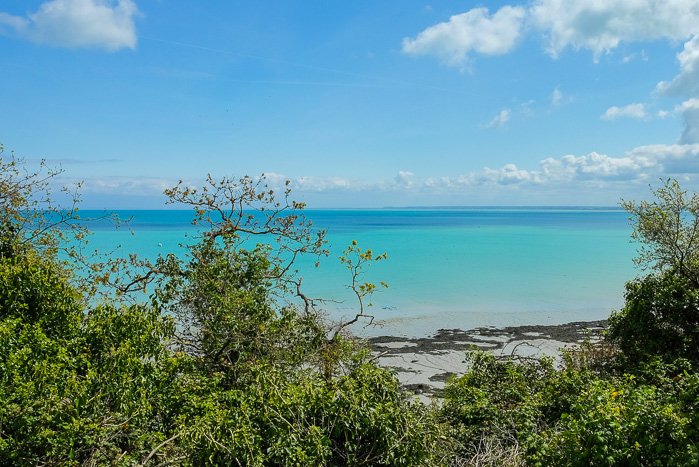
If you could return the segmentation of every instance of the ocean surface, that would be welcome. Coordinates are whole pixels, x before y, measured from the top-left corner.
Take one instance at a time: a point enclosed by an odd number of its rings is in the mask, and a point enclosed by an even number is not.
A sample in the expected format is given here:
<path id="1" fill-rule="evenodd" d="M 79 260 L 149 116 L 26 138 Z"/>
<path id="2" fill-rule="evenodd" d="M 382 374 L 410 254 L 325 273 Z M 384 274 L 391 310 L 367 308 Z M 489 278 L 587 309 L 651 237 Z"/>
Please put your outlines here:
<path id="1" fill-rule="evenodd" d="M 364 249 L 370 248 L 376 253 L 387 253 L 389 259 L 375 263 L 367 269 L 364 280 L 376 283 L 385 282 L 390 286 L 374 294 L 372 307 L 367 309 L 381 326 L 354 326 L 355 333 L 365 335 L 425 336 L 441 329 L 471 329 L 484 326 L 500 327 L 529 324 L 558 324 L 607 318 L 611 310 L 623 306 L 624 283 L 640 273 L 631 263 L 637 246 L 629 242 L 631 230 L 626 212 L 616 209 L 500 209 L 388 210 L 306 210 L 306 215 L 318 228 L 327 230 L 331 254 L 316 269 L 311 259 L 298 263 L 306 295 L 334 300 L 322 306 L 332 320 L 353 317 L 359 307 L 346 286 L 352 278 L 337 258 L 353 239 Z M 188 211 L 116 211 L 122 219 L 132 218 L 127 229 L 115 229 L 109 224 L 94 224 L 90 246 L 104 253 L 122 245 L 113 254 L 127 255 L 133 253 L 153 259 L 169 252 L 183 253 L 178 244 L 190 242 L 197 231 L 191 224 L 192 213 Z M 85 212 L 83 216 L 98 214 Z"/>

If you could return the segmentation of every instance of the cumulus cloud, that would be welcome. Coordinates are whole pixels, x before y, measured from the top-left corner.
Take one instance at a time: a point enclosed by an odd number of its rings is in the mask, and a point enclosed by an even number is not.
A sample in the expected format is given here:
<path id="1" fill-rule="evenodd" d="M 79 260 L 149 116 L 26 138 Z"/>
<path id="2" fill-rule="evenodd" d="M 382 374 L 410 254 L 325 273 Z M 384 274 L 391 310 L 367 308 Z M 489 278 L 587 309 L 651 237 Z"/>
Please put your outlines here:
<path id="1" fill-rule="evenodd" d="M 491 120 L 486 127 L 490 129 L 500 127 L 506 123 L 510 119 L 511 115 L 511 109 L 503 109 L 500 113 Z"/>
<path id="2" fill-rule="evenodd" d="M 465 13 L 452 16 L 448 22 L 440 23 L 423 31 L 414 39 L 404 38 L 402 49 L 404 53 L 416 55 L 436 55 L 449 65 L 462 66 L 467 62 L 470 52 L 474 52 L 486 55 L 495 55 L 507 53 L 514 49 L 521 36 L 522 25 L 526 10 L 522 7 L 505 6 L 490 16 L 488 9 L 483 7 L 473 9 Z"/>
<path id="3" fill-rule="evenodd" d="M 648 114 L 646 111 L 645 104 L 641 103 L 636 103 L 623 107 L 612 106 L 600 117 L 604 120 L 612 120 L 623 117 L 640 119 L 647 118 Z"/>
<path id="4" fill-rule="evenodd" d="M 699 98 L 692 98 L 684 102 L 677 108 L 681 113 L 685 124 L 684 129 L 679 141 L 680 143 L 685 144 L 699 143 Z"/>
<path id="5" fill-rule="evenodd" d="M 351 205 L 363 196 L 372 200 L 363 204 L 372 205 L 386 199 L 395 199 L 398 204 L 412 200 L 420 203 L 435 200 L 443 204 L 445 199 L 457 200 L 457 203 L 485 193 L 497 194 L 495 199 L 506 199 L 516 204 L 533 199 L 547 200 L 551 193 L 565 191 L 570 195 L 560 202 L 590 203 L 590 187 L 609 189 L 595 191 L 607 195 L 595 198 L 605 203 L 614 203 L 622 193 L 628 193 L 662 177 L 699 178 L 699 143 L 694 144 L 656 145 L 638 147 L 619 157 L 592 152 L 585 155 L 567 155 L 557 158 L 545 158 L 533 167 L 520 167 L 511 163 L 498 168 L 489 168 L 457 175 L 450 174 L 440 177 L 423 178 L 411 172 L 399 170 L 394 177 L 377 180 L 353 179 L 341 177 L 302 176 L 290 177 L 274 173 L 265 174 L 268 185 L 275 190 L 282 190 L 289 179 L 295 199 L 316 199 L 320 204 L 332 196 L 337 196 Z M 177 180 L 152 177 L 107 177 L 86 179 L 81 192 L 91 194 L 90 199 L 103 194 L 110 203 L 121 195 L 150 197 L 155 208 L 162 206 L 164 189 L 175 185 Z M 185 185 L 195 187 L 202 184 L 203 180 L 185 180 Z M 70 185 L 70 180 L 62 179 L 55 181 L 62 186 Z M 621 187 L 621 191 L 612 196 L 611 192 Z M 523 198 L 524 193 L 537 196 Z"/>
<path id="6" fill-rule="evenodd" d="M 616 48 L 623 41 L 641 41 L 668 38 L 675 40 L 684 39 L 699 31 L 699 3 L 695 0 L 617 0 L 612 2 L 567 0 L 536 0 L 530 10 L 532 24 L 547 36 L 547 51 L 555 57 L 568 46 L 592 50 L 596 61 L 601 54 Z"/>
<path id="7" fill-rule="evenodd" d="M 433 193 L 458 192 L 468 188 L 489 187 L 508 189 L 515 189 L 527 187 L 559 187 L 574 188 L 607 183 L 616 184 L 623 182 L 634 184 L 645 183 L 664 176 L 679 176 L 699 174 L 699 144 L 688 144 L 640 146 L 620 157 L 615 157 L 595 152 L 580 156 L 566 155 L 559 158 L 548 158 L 541 160 L 536 168 L 521 168 L 511 162 L 499 168 L 486 167 L 481 171 L 427 178 L 420 182 L 418 175 L 400 170 L 394 180 L 374 181 L 341 179 L 333 177 L 299 177 L 292 180 L 292 188 L 301 192 L 321 192 L 334 191 L 357 192 L 402 192 L 409 191 L 426 194 Z"/>
<path id="8" fill-rule="evenodd" d="M 664 117 L 671 113 L 681 115 L 684 121 L 684 128 L 678 142 L 685 144 L 699 143 L 699 33 L 684 44 L 683 50 L 676 55 L 680 65 L 680 73 L 670 82 L 664 81 L 659 83 L 656 88 L 656 93 L 667 96 L 681 96 L 689 99 L 674 108 L 674 112 L 661 111 L 660 116 Z"/>
<path id="9" fill-rule="evenodd" d="M 664 95 L 695 96 L 699 95 L 699 35 L 695 35 L 692 39 L 685 43 L 683 51 L 677 54 L 677 58 L 680 64 L 680 73 L 670 82 L 660 82 L 655 90 Z"/>
<path id="10" fill-rule="evenodd" d="M 50 0 L 43 3 L 35 13 L 28 14 L 28 18 L 15 16 L 5 13 L 0 13 L 0 30 L 42 44 L 71 48 L 103 48 L 110 51 L 114 51 L 124 48 L 135 49 L 137 41 L 134 18 L 139 12 L 133 0 Z"/>
<path id="11" fill-rule="evenodd" d="M 402 51 L 409 54 L 437 56 L 449 65 L 463 66 L 472 51 L 486 55 L 503 54 L 512 51 L 521 40 L 524 32 L 539 34 L 545 38 L 545 48 L 551 56 L 556 57 L 567 47 L 592 51 L 596 62 L 602 54 L 615 49 L 621 42 L 644 41 L 666 38 L 673 40 L 683 40 L 699 32 L 699 2 L 695 0 L 624 0 L 608 1 L 550 0 L 536 0 L 527 7 L 504 6 L 490 17 L 487 8 L 476 8 L 450 18 L 449 22 L 443 22 L 425 29 L 413 39 L 404 38 Z"/>
<path id="12" fill-rule="evenodd" d="M 399 171 L 394 180 L 396 185 L 406 188 L 412 188 L 416 186 L 415 176 L 414 173 L 407 171 Z"/>
<path id="13" fill-rule="evenodd" d="M 650 175 L 661 177 L 691 174 L 699 174 L 699 144 L 681 144 L 669 145 L 659 144 L 638 147 L 628 153 L 628 157 L 642 163 Z"/>
<path id="14" fill-rule="evenodd" d="M 678 144 L 676 145 L 655 145 L 638 147 L 622 157 L 614 157 L 594 152 L 580 156 L 568 155 L 558 158 L 548 158 L 540 161 L 537 169 L 522 169 L 511 163 L 496 169 L 486 167 L 480 172 L 471 172 L 463 175 L 428 178 L 424 183 L 425 189 L 435 191 L 456 191 L 469 187 L 481 187 L 486 186 L 506 188 L 531 187 L 584 187 L 592 183 L 597 186 L 601 184 L 625 182 L 636 184 L 649 181 L 660 177 L 699 174 L 699 144 Z"/>
<path id="15" fill-rule="evenodd" d="M 628 157 L 616 158 L 593 152 L 587 155 L 579 156 L 567 155 L 559 159 L 549 158 L 541 161 L 541 179 L 549 181 L 561 181 L 566 182 L 578 180 L 629 180 L 637 178 L 642 169 L 649 166 L 644 162 Z"/>
<path id="16" fill-rule="evenodd" d="M 607 183 L 611 186 L 623 182 L 636 185 L 654 180 L 660 177 L 675 176 L 699 175 L 699 144 L 682 144 L 668 145 L 661 144 L 638 147 L 619 157 L 592 152 L 585 155 L 567 155 L 557 158 L 547 158 L 540 161 L 537 167 L 523 168 L 511 163 L 498 168 L 486 167 L 482 170 L 461 174 L 421 179 L 411 172 L 399 171 L 393 180 L 353 180 L 335 177 L 299 177 L 290 179 L 293 191 L 314 193 L 331 192 L 409 192 L 427 194 L 452 192 L 457 193 L 465 189 L 483 187 L 514 189 L 529 187 L 538 187 L 545 189 L 552 187 L 563 187 L 568 188 L 596 186 Z"/>

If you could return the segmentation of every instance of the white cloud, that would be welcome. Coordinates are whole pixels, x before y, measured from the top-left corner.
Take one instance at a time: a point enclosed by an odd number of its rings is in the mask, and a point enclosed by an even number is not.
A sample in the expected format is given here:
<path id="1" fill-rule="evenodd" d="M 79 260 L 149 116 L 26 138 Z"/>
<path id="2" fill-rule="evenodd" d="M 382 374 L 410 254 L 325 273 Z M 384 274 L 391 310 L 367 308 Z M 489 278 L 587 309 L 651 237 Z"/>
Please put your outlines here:
<path id="1" fill-rule="evenodd" d="M 322 177 L 303 176 L 291 179 L 291 187 L 295 190 L 317 192 L 335 190 L 356 190 L 361 182 L 354 182 L 349 179 L 341 177 Z"/>
<path id="2" fill-rule="evenodd" d="M 309 192 L 345 191 L 352 192 L 397 192 L 436 193 L 459 192 L 467 188 L 484 187 L 515 189 L 519 187 L 563 187 L 571 189 L 605 185 L 612 186 L 621 182 L 635 184 L 646 183 L 660 177 L 699 174 L 699 144 L 663 145 L 640 146 L 621 157 L 614 157 L 594 152 L 579 156 L 569 155 L 541 160 L 535 169 L 521 168 L 511 162 L 500 168 L 485 167 L 483 171 L 429 178 L 420 181 L 418 175 L 400 170 L 394 180 L 374 181 L 341 179 L 333 177 L 300 177 L 293 179 L 291 185 L 294 191 Z"/>
<path id="3" fill-rule="evenodd" d="M 497 116 L 492 119 L 486 127 L 489 128 L 495 128 L 503 126 L 510 119 L 511 115 L 511 109 L 503 109 Z"/>
<path id="4" fill-rule="evenodd" d="M 641 163 L 647 168 L 654 169 L 648 172 L 651 175 L 660 177 L 669 176 L 674 176 L 684 174 L 699 174 L 699 144 L 683 144 L 667 145 L 660 144 L 656 145 L 642 146 L 634 149 L 628 153 L 628 157 Z"/>
<path id="5" fill-rule="evenodd" d="M 301 176 L 293 177 L 272 173 L 265 174 L 269 187 L 281 192 L 289 179 L 293 199 L 311 199 L 321 206 L 334 196 L 345 201 L 350 208 L 357 200 L 364 199 L 363 204 L 372 206 L 391 198 L 396 203 L 444 203 L 445 199 L 455 200 L 457 204 L 474 199 L 482 200 L 486 193 L 494 199 L 516 204 L 526 203 L 536 199 L 551 204 L 551 193 L 567 193 L 567 198 L 556 199 L 560 203 L 591 204 L 593 199 L 610 204 L 659 178 L 670 176 L 684 179 L 699 178 L 699 144 L 664 145 L 640 146 L 618 158 L 594 152 L 580 156 L 569 155 L 541 160 L 535 168 L 523 168 L 511 163 L 498 168 L 488 168 L 463 174 L 422 179 L 417 175 L 407 171 L 398 171 L 395 177 L 381 180 L 352 179 L 341 177 Z M 115 199 L 135 196 L 150 197 L 149 207 L 161 208 L 164 201 L 163 190 L 176 185 L 178 180 L 152 177 L 107 177 L 86 180 L 81 191 L 90 194 L 89 200 L 101 199 L 111 207 Z M 185 185 L 195 187 L 204 184 L 203 180 L 186 180 Z M 63 178 L 55 181 L 62 186 L 69 185 L 72 180 Z"/>
<path id="6" fill-rule="evenodd" d="M 680 143 L 685 144 L 699 143 L 699 98 L 694 97 L 684 102 L 676 108 L 681 112 L 685 123 L 684 129 L 679 141 Z"/>
<path id="7" fill-rule="evenodd" d="M 648 41 L 663 38 L 674 40 L 683 40 L 699 32 L 699 0 L 617 0 L 613 1 L 597 0 L 536 0 L 527 7 L 504 6 L 490 17 L 487 8 L 475 8 L 461 14 L 452 16 L 448 22 L 439 23 L 424 30 L 413 39 L 405 38 L 403 42 L 403 52 L 418 55 L 435 55 L 449 65 L 463 67 L 472 51 L 487 55 L 503 54 L 512 51 L 522 38 L 524 32 L 542 34 L 546 40 L 545 48 L 555 58 L 567 47 L 592 51 L 596 62 L 602 54 L 615 49 L 621 42 Z M 631 60 L 630 55 L 621 60 Z"/>
<path id="8" fill-rule="evenodd" d="M 642 50 L 639 54 L 635 53 L 630 54 L 623 57 L 621 61 L 623 63 L 628 63 L 638 58 L 643 61 L 648 61 L 648 57 L 646 54 L 645 50 Z"/>
<path id="9" fill-rule="evenodd" d="M 622 107 L 612 106 L 600 117 L 604 120 L 612 120 L 623 117 L 640 119 L 647 118 L 648 114 L 643 103 L 635 103 Z"/>
<path id="10" fill-rule="evenodd" d="M 399 171 L 394 180 L 396 185 L 396 186 L 406 188 L 412 188 L 417 185 L 414 173 L 407 171 Z"/>
<path id="11" fill-rule="evenodd" d="M 10 15 L 6 13 L 0 12 L 0 27 L 8 27 L 15 30 L 19 31 L 23 30 L 29 26 L 29 21 L 24 18 Z"/>
<path id="12" fill-rule="evenodd" d="M 436 55 L 449 65 L 462 66 L 467 62 L 469 54 L 473 51 L 481 54 L 490 55 L 503 54 L 512 51 L 521 36 L 522 22 L 525 16 L 525 9 L 521 7 L 504 6 L 491 16 L 487 8 L 476 8 L 464 13 L 452 16 L 448 22 L 440 23 L 425 30 L 413 39 L 407 38 L 403 40 L 403 52 L 415 55 Z"/>
<path id="13" fill-rule="evenodd" d="M 664 117 L 670 113 L 681 114 L 684 121 L 684 129 L 679 139 L 679 143 L 688 144 L 699 143 L 699 33 L 684 44 L 683 51 L 677 54 L 677 58 L 680 64 L 680 73 L 670 82 L 663 81 L 657 85 L 656 92 L 662 95 L 689 97 L 686 101 L 675 107 L 673 112 L 661 111 L 660 116 Z"/>
<path id="14" fill-rule="evenodd" d="M 541 161 L 542 180 L 551 181 L 560 181 L 565 182 L 594 179 L 599 180 L 628 180 L 638 178 L 640 171 L 648 166 L 645 162 L 636 160 L 630 157 L 615 158 L 593 152 L 587 155 L 579 156 L 567 155 L 559 159 L 549 158 Z"/>
<path id="15" fill-rule="evenodd" d="M 695 35 L 692 39 L 685 43 L 683 51 L 676 55 L 680 64 L 680 74 L 674 78 L 671 82 L 660 82 L 655 90 L 661 94 L 668 95 L 695 96 L 699 96 L 699 35 Z"/>
<path id="16" fill-rule="evenodd" d="M 417 181 L 414 173 L 400 170 L 392 180 L 363 180 L 351 179 L 343 177 L 328 177 L 302 176 L 291 178 L 290 183 L 292 190 L 303 192 L 312 192 L 314 193 L 336 191 L 345 192 L 357 192 L 376 191 L 380 192 L 413 190 L 419 187 L 420 183 Z M 278 176 L 285 180 L 285 176 Z"/>
<path id="17" fill-rule="evenodd" d="M 88 178 L 83 181 L 80 190 L 81 193 L 98 194 L 140 196 L 154 196 L 163 195 L 164 190 L 176 186 L 179 180 L 154 177 L 141 177 L 113 176 L 115 177 L 92 178 Z M 79 180 L 67 177 L 58 177 L 53 181 L 59 186 L 77 186 Z M 191 182 L 187 186 L 194 186 Z"/>
<path id="18" fill-rule="evenodd" d="M 563 95 L 559 87 L 556 87 L 552 93 L 551 100 L 553 105 L 555 106 L 560 105 L 563 99 Z"/>
<path id="19" fill-rule="evenodd" d="M 662 110 L 658 111 L 658 118 L 665 118 L 672 115 L 677 115 L 681 116 L 684 122 L 684 128 L 679 140 L 679 144 L 690 144 L 699 143 L 699 97 L 693 97 L 678 105 L 671 111 Z"/>
<path id="20" fill-rule="evenodd" d="M 695 0 L 620 0 L 610 1 L 598 0 L 590 1 L 568 0 L 536 0 L 530 10 L 533 25 L 547 36 L 547 50 L 554 58 L 564 49 L 569 46 L 591 50 L 596 61 L 601 54 L 616 48 L 621 41 L 642 41 L 666 38 L 677 40 L 684 39 L 699 31 L 699 3 Z"/>
<path id="21" fill-rule="evenodd" d="M 135 49 L 137 41 L 134 18 L 139 12 L 133 0 L 51 0 L 43 3 L 36 12 L 28 15 L 28 19 L 10 15 L 6 13 L 0 13 L 0 25 L 19 36 L 41 44 L 72 48 L 85 47 L 90 48 L 95 47 L 114 51 L 124 48 Z"/>
<path id="22" fill-rule="evenodd" d="M 549 158 L 540 161 L 538 169 L 534 170 L 519 169 L 515 164 L 508 164 L 498 169 L 485 168 L 480 172 L 473 172 L 462 175 L 427 179 L 424 184 L 426 190 L 439 191 L 456 191 L 469 187 L 492 186 L 506 188 L 525 187 L 523 186 L 582 188 L 592 183 L 596 186 L 607 184 L 611 186 L 620 182 L 636 184 L 661 177 L 691 174 L 699 174 L 699 144 L 655 145 L 638 147 L 628 153 L 623 157 L 613 157 L 595 152 L 580 156 L 567 155 L 557 159 Z"/>
<path id="23" fill-rule="evenodd" d="M 506 164 L 503 168 L 495 170 L 487 168 L 485 168 L 480 180 L 483 181 L 495 182 L 501 185 L 508 185 L 529 182 L 537 182 L 538 174 L 530 171 L 518 169 L 515 164 Z"/>

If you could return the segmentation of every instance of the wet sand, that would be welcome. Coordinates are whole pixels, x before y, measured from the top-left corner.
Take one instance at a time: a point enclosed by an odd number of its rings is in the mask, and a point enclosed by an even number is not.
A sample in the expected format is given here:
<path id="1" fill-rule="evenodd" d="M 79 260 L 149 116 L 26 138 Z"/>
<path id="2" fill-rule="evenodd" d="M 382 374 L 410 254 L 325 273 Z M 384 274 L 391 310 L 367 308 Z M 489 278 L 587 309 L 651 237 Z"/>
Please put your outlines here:
<path id="1" fill-rule="evenodd" d="M 432 336 L 424 338 L 413 338 L 384 336 L 372 337 L 368 339 L 376 359 L 381 366 L 393 369 L 397 374 L 403 388 L 414 393 L 425 403 L 440 395 L 450 377 L 463 375 L 467 368 L 464 352 L 476 349 L 493 352 L 497 355 L 548 356 L 558 359 L 562 348 L 580 343 L 591 333 L 593 335 L 607 328 L 606 320 L 585 322 L 575 322 L 559 325 L 530 325 L 500 328 L 491 327 L 471 329 L 466 331 L 458 329 L 441 329 Z"/>

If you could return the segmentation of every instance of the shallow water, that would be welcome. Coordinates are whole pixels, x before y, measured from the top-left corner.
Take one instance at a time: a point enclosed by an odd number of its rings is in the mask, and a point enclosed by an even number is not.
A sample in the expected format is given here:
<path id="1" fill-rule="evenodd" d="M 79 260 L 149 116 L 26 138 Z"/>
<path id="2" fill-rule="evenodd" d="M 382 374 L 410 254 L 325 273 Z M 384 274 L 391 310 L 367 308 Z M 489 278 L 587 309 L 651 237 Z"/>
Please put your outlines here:
<path id="1" fill-rule="evenodd" d="M 354 328 L 358 332 L 368 335 L 382 334 L 416 336 L 431 334 L 438 329 L 531 324 L 552 324 L 603 319 L 623 304 L 624 283 L 638 273 L 631 263 L 636 247 L 628 242 L 631 232 L 625 212 L 618 210 L 569 210 L 466 209 L 462 210 L 382 210 L 360 211 L 338 210 L 310 210 L 305 213 L 317 227 L 327 229 L 332 254 L 316 269 L 310 260 L 299 263 L 307 296 L 328 298 L 342 303 L 328 303 L 324 307 L 332 319 L 353 316 L 358 305 L 346 286 L 351 277 L 337 258 L 352 240 L 376 253 L 388 252 L 388 260 L 372 264 L 364 279 L 371 282 L 386 281 L 390 287 L 374 294 L 373 307 L 368 309 L 384 327 Z M 118 213 L 123 218 L 133 217 L 130 226 L 135 235 L 124 229 L 116 230 L 106 225 L 94 225 L 91 246 L 107 252 L 121 243 L 121 254 L 135 253 L 152 259 L 160 253 L 181 252 L 178 245 L 196 232 L 190 224 L 191 214 L 187 211 L 131 211 Z"/>

